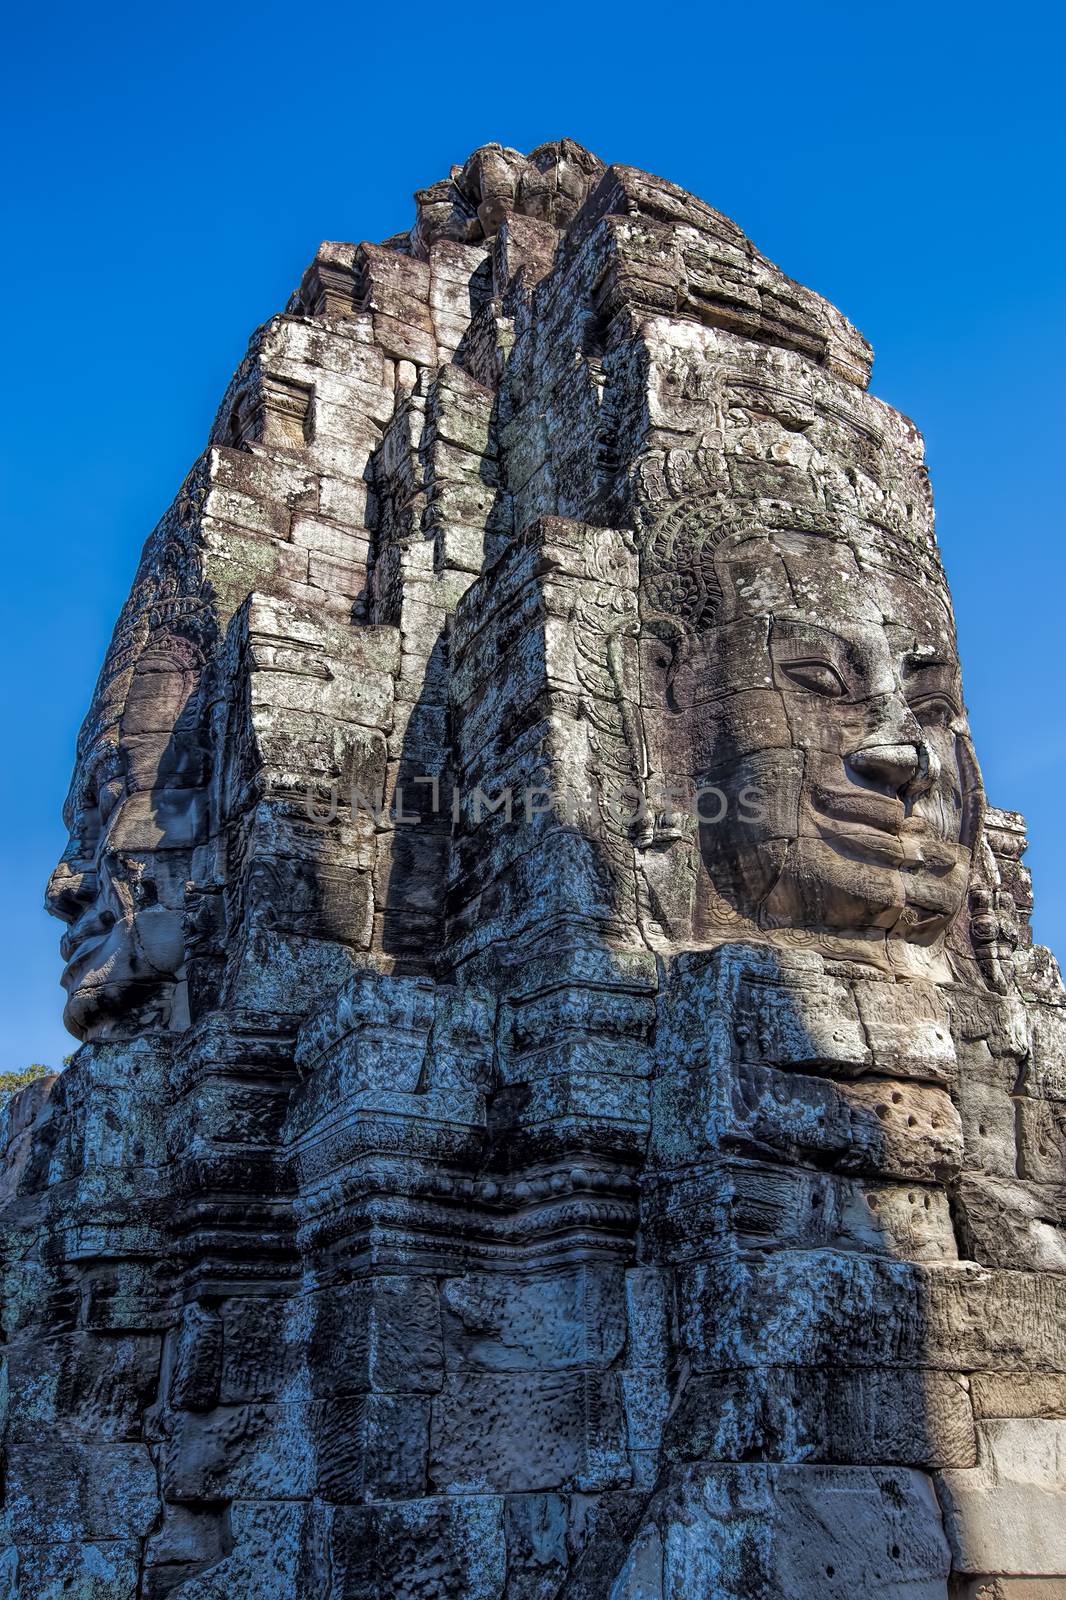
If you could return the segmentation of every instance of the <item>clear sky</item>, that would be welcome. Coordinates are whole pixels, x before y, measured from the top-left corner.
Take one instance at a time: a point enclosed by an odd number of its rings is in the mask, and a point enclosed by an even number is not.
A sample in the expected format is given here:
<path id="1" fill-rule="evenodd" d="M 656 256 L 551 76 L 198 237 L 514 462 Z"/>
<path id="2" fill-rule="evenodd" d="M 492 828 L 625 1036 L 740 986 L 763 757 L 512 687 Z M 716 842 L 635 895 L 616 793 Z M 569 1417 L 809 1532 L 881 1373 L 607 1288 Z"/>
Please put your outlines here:
<path id="1" fill-rule="evenodd" d="M 561 5 L 365 4 L 346 6 L 75 6 L 13 7 L 4 41 L 4 365 L 4 729 L 1 1071 L 59 1059 L 73 1046 L 60 1025 L 58 926 L 40 910 L 44 882 L 65 841 L 60 816 L 77 729 L 142 543 L 202 446 L 218 400 L 253 328 L 281 307 L 321 239 L 383 239 L 412 220 L 411 194 L 488 140 L 525 148 L 568 134 L 606 158 L 656 171 L 725 211 L 787 272 L 835 301 L 875 345 L 874 390 L 915 418 L 926 434 L 944 556 L 956 598 L 969 707 L 991 799 L 1030 818 L 1038 935 L 1066 955 L 1066 845 L 1059 822 L 1066 769 L 1064 729 L 1063 368 L 1063 23 L 1052 5 L 840 4 Z"/>

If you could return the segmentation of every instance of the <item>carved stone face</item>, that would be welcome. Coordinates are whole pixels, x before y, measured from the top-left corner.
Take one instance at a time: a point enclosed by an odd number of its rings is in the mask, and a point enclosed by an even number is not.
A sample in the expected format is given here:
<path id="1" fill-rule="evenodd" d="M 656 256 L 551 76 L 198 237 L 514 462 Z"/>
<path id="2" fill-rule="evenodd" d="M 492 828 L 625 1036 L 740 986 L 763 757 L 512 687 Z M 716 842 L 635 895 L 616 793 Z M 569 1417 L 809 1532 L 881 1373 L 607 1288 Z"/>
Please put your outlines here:
<path id="1" fill-rule="evenodd" d="M 116 735 L 100 739 L 78 764 L 69 804 L 71 838 L 47 888 L 46 907 L 69 926 L 60 945 L 65 964 L 61 981 L 68 995 L 63 1018 L 68 1029 L 81 1040 L 120 1036 L 150 1028 L 178 1028 L 187 1025 L 182 917 L 185 884 L 194 874 L 194 853 L 204 834 L 203 757 L 196 740 L 192 714 L 197 672 L 181 642 L 163 642 L 142 655 L 133 674 Z"/>
<path id="2" fill-rule="evenodd" d="M 717 623 L 687 645 L 673 685 L 674 706 L 691 728 L 693 777 L 729 798 L 725 816 L 700 827 L 700 851 L 715 891 L 738 913 L 763 928 L 820 931 L 861 948 L 898 941 L 928 947 L 939 941 L 966 898 L 978 780 L 969 745 L 950 608 L 943 588 L 861 563 L 850 544 L 825 536 L 781 532 L 736 546 L 719 565 L 724 597 Z M 716 817 L 721 802 L 704 802 L 704 816 Z"/>

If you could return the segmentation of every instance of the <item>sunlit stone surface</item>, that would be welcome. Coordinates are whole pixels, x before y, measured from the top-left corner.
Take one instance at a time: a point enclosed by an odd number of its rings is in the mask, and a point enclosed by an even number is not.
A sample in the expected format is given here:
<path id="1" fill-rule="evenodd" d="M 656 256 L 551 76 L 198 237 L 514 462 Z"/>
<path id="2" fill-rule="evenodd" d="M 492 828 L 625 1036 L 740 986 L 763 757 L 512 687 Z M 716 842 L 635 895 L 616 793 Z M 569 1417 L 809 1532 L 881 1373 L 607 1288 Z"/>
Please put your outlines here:
<path id="1" fill-rule="evenodd" d="M 866 391 L 871 351 L 837 310 L 768 263 L 732 222 L 672 185 L 561 142 L 526 155 L 489 145 L 418 196 L 414 227 L 381 245 L 323 243 L 286 310 L 255 334 L 200 458 L 147 545 L 81 734 L 50 907 L 62 921 L 66 1023 L 83 1042 L 69 1070 L 10 1099 L 5 1114 L 6 1555 L 0 1558 L 2 1600 L 948 1600 L 1061 1600 L 1066 1593 L 1066 998 L 1053 958 L 1031 943 L 1023 819 L 987 805 L 965 718 L 954 628 L 917 429 Z"/>

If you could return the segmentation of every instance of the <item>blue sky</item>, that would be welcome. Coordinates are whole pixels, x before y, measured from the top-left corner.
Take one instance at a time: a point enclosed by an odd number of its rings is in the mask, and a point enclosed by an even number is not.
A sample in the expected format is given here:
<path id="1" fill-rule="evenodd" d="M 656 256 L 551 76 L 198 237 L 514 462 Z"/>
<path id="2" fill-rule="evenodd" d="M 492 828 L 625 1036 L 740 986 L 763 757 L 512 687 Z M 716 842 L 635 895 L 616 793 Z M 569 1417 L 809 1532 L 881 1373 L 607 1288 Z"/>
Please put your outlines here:
<path id="1" fill-rule="evenodd" d="M 1039 936 L 1066 954 L 1066 849 L 1059 823 L 1066 768 L 1062 667 L 1066 565 L 1062 540 L 1063 202 L 1062 21 L 1051 5 L 909 4 L 617 5 L 280 7 L 75 7 L 18 8 L 5 39 L 4 131 L 5 415 L 0 441 L 5 537 L 3 874 L 2 1071 L 73 1049 L 60 1023 L 58 927 L 40 909 L 44 881 L 65 840 L 60 817 L 76 732 L 143 540 L 201 448 L 217 402 L 254 326 L 281 308 L 320 239 L 380 239 L 409 224 L 412 193 L 490 139 L 523 148 L 569 134 L 604 157 L 658 171 L 728 213 L 790 274 L 835 300 L 875 345 L 874 390 L 915 418 L 926 434 L 943 551 L 956 598 L 969 707 L 991 799 L 1029 816 Z"/>

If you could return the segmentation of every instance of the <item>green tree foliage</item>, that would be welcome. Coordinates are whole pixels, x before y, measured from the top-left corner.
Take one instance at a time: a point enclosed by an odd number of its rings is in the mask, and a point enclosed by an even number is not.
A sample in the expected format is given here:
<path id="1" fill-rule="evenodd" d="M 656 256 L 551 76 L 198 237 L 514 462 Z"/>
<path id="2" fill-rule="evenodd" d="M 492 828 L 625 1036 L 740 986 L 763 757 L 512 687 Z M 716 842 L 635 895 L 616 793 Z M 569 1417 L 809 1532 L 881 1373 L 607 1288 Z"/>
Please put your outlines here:
<path id="1" fill-rule="evenodd" d="M 42 1077 L 49 1075 L 54 1069 L 40 1063 L 34 1063 L 21 1071 L 0 1073 L 0 1095 L 5 1095 L 13 1092 Z"/>

